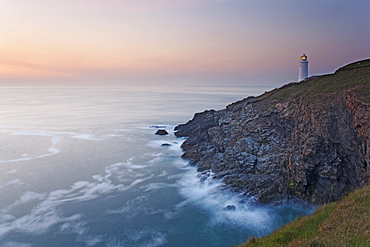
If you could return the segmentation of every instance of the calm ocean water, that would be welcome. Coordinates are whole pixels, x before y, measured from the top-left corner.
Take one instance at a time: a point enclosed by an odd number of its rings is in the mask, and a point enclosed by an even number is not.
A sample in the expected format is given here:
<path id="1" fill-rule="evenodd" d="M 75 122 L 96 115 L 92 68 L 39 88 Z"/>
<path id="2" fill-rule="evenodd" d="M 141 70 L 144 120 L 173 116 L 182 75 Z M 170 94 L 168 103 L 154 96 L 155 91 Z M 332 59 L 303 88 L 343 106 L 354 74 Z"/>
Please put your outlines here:
<path id="1" fill-rule="evenodd" d="M 257 95 L 269 89 L 249 87 L 225 88 L 219 87 L 162 89 L 128 88 L 1 88 L 0 111 L 0 246 L 9 247 L 56 247 L 105 246 L 109 247 L 128 246 L 233 246 L 244 242 L 251 236 L 263 236 L 300 215 L 311 213 L 313 209 L 293 204 L 282 206 L 253 206 L 253 199 L 223 191 L 219 188 L 221 182 L 216 180 L 199 181 L 195 167 L 191 167 L 180 157 L 182 153 L 180 146 L 184 140 L 173 135 L 173 127 L 191 119 L 194 113 L 209 109 L 222 109 L 229 103 L 251 95 Z M 152 125 L 164 125 L 171 135 L 157 136 Z M 236 205 L 236 211 L 224 211 L 226 205 Z M 167 142 L 172 146 L 161 146 Z"/>

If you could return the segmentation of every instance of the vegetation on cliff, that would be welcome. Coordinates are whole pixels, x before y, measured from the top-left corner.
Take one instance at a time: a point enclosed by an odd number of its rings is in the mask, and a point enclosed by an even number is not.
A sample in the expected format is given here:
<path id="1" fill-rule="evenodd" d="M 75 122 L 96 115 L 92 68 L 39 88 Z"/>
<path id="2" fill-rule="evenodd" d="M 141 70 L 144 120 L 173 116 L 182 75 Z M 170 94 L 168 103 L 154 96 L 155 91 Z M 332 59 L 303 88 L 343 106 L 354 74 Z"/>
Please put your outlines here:
<path id="1" fill-rule="evenodd" d="M 370 85 L 369 81 L 370 59 L 366 60 L 355 62 L 340 68 L 333 74 L 319 76 L 302 83 L 294 83 L 288 84 L 280 88 L 264 94 L 256 99 L 265 99 L 269 98 L 268 102 L 272 103 L 284 100 L 290 100 L 305 95 L 302 99 L 307 103 L 312 100 L 324 101 L 328 97 L 332 98 L 342 91 L 351 91 L 357 94 L 359 100 L 370 104 Z"/>
<path id="2" fill-rule="evenodd" d="M 347 197 L 339 201 L 328 204 L 318 209 L 313 215 L 300 218 L 286 225 L 282 228 L 267 236 L 259 239 L 253 237 L 246 243 L 239 247 L 274 247 L 278 246 L 295 247 L 310 247 L 314 246 L 337 247 L 345 247 L 350 246 L 357 247 L 370 246 L 370 186 L 368 185 L 352 193 Z"/>
<path id="3" fill-rule="evenodd" d="M 260 202 L 265 203 L 293 198 L 299 198 L 317 205 L 339 200 L 351 191 L 368 183 L 370 174 L 370 60 L 363 60 L 342 67 L 333 74 L 320 76 L 300 83 L 291 83 L 257 97 L 250 97 L 234 103 L 219 111 L 212 110 L 195 114 L 194 118 L 187 123 L 176 127 L 176 135 L 189 137 L 182 145 L 185 152 L 183 157 L 187 159 L 201 171 L 211 170 L 215 177 L 222 178 L 226 185 L 235 190 L 257 198 Z"/>

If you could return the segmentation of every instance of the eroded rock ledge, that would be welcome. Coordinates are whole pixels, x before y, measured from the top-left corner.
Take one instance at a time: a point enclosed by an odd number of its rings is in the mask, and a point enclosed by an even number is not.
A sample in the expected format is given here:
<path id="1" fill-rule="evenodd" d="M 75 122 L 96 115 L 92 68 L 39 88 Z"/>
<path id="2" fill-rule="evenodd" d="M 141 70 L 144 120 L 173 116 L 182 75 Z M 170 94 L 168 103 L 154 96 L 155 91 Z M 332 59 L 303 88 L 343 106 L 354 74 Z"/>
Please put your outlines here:
<path id="1" fill-rule="evenodd" d="M 256 97 L 250 97 L 227 106 L 226 109 L 218 111 L 211 110 L 196 114 L 192 120 L 175 128 L 177 137 L 189 137 L 181 146 L 185 152 L 183 157 L 187 159 L 201 171 L 212 170 L 214 176 L 219 177 L 231 188 L 255 196 L 263 203 L 267 203 L 292 198 L 300 198 L 311 203 L 322 204 L 340 199 L 350 191 L 369 182 L 370 168 L 370 98 L 370 60 L 361 61 L 365 66 L 357 66 L 355 70 L 338 70 L 335 74 L 322 76 L 303 83 L 293 83 Z"/>

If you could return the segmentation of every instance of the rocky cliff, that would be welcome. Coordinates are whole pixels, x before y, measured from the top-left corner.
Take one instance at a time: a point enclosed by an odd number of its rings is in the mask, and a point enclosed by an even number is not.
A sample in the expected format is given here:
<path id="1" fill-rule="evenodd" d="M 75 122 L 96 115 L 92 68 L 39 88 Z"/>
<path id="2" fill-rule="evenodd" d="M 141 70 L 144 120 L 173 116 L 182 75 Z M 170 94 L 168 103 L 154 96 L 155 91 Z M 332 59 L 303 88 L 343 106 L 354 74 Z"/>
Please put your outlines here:
<path id="1" fill-rule="evenodd" d="M 334 74 L 321 76 L 301 83 L 292 83 L 257 97 L 250 97 L 229 105 L 225 109 L 218 111 L 211 110 L 196 114 L 192 120 L 175 128 L 177 137 L 189 137 L 182 145 L 184 152 L 183 157 L 189 160 L 191 164 L 196 165 L 199 171 L 223 179 L 224 183 L 231 189 L 244 192 L 257 198 L 263 203 L 267 203 L 292 198 L 299 198 L 312 203 L 321 204 L 340 199 L 349 192 L 368 183 L 370 175 L 370 60 L 363 60 L 346 66 L 338 70 Z"/>

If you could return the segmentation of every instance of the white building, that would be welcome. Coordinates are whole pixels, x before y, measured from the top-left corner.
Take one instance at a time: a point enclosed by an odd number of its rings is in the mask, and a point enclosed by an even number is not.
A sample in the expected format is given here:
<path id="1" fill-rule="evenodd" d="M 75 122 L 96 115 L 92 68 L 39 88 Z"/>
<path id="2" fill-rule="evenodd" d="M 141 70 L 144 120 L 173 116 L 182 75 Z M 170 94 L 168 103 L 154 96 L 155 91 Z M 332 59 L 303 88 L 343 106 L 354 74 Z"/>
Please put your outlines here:
<path id="1" fill-rule="evenodd" d="M 305 80 L 307 77 L 308 79 L 308 57 L 304 54 L 300 57 L 299 66 L 299 78 L 298 80 L 299 82 Z"/>

